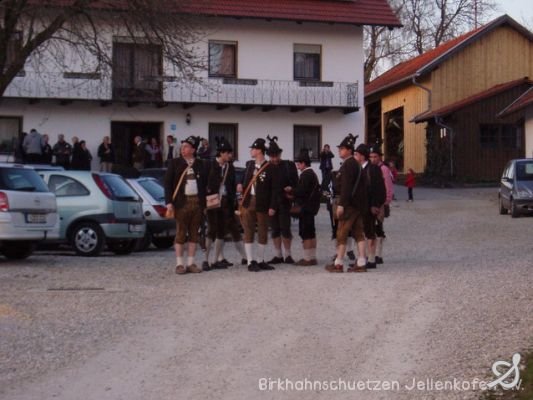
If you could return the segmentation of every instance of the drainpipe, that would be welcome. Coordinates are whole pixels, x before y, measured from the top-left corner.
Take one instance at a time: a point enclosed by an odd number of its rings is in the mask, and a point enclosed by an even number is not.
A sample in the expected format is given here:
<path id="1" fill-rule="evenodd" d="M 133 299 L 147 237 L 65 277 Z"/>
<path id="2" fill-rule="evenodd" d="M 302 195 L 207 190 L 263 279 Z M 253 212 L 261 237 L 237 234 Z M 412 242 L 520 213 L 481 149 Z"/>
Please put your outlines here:
<path id="1" fill-rule="evenodd" d="M 432 90 L 424 86 L 415 80 L 421 75 L 417 74 L 412 77 L 412 83 L 417 87 L 418 87 L 427 92 L 428 96 L 428 105 L 427 109 L 422 112 L 421 114 L 426 112 L 432 109 Z"/>
<path id="2" fill-rule="evenodd" d="M 453 160 L 453 145 L 454 131 L 451 127 L 444 124 L 442 120 L 442 117 L 435 116 L 435 121 L 437 125 L 449 131 L 450 135 L 450 173 L 452 178 L 454 173 Z"/>

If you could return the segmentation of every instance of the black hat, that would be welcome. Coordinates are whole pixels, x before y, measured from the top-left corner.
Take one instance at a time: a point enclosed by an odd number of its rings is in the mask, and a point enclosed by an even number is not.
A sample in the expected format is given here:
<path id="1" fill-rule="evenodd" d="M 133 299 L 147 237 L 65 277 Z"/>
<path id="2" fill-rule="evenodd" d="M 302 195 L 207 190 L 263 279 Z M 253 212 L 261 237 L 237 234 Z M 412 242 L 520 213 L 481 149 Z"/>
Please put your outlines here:
<path id="1" fill-rule="evenodd" d="M 375 144 L 369 147 L 369 153 L 375 153 L 379 155 L 380 156 L 384 155 L 383 154 L 381 150 L 381 146 L 382 142 L 381 138 L 377 138 Z"/>
<path id="2" fill-rule="evenodd" d="M 184 140 L 181 141 L 181 143 L 187 143 L 192 146 L 195 150 L 197 150 L 201 139 L 199 138 L 201 137 L 192 136 L 190 136 Z"/>
<path id="3" fill-rule="evenodd" d="M 249 147 L 252 149 L 259 149 L 265 152 L 266 150 L 266 143 L 265 139 L 261 138 L 259 138 L 254 141 L 254 143 Z"/>
<path id="4" fill-rule="evenodd" d="M 220 153 L 229 152 L 233 152 L 233 149 L 230 143 L 223 137 L 215 137 L 216 145 L 216 151 Z"/>
<path id="5" fill-rule="evenodd" d="M 297 162 L 302 162 L 308 165 L 312 164 L 311 163 L 311 160 L 309 154 L 309 150 L 307 149 L 301 149 L 299 155 L 295 157 L 294 161 Z"/>
<path id="6" fill-rule="evenodd" d="M 359 135 L 353 136 L 353 134 L 349 133 L 337 147 L 343 147 L 349 149 L 353 151 L 354 149 L 355 143 Z"/>
<path id="7" fill-rule="evenodd" d="M 355 149 L 355 153 L 356 152 L 364 156 L 366 157 L 364 158 L 368 158 L 369 154 L 369 150 L 368 146 L 362 143 Z"/>
<path id="8" fill-rule="evenodd" d="M 267 151 L 267 154 L 270 155 L 276 155 L 280 154 L 283 150 L 281 149 L 277 143 L 278 138 L 279 137 L 275 136 L 271 138 L 269 134 L 267 137 L 267 140 L 269 140 L 269 147 Z"/>

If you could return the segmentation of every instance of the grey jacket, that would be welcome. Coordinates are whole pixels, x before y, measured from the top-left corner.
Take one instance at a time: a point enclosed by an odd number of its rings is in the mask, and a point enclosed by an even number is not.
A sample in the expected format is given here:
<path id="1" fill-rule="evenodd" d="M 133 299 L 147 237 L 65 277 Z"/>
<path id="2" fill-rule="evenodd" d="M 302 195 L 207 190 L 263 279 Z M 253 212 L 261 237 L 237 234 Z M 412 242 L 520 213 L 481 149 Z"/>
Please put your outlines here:
<path id="1" fill-rule="evenodd" d="M 45 144 L 43 137 L 37 131 L 33 131 L 26 135 L 23 142 L 23 147 L 27 155 L 28 154 L 37 154 L 42 155 L 42 149 Z"/>

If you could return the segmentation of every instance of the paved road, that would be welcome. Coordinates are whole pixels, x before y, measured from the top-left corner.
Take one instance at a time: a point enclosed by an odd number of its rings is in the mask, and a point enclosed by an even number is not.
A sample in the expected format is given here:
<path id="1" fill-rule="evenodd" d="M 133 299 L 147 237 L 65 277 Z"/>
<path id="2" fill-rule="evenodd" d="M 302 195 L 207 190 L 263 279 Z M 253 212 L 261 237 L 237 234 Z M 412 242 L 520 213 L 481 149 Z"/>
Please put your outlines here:
<path id="1" fill-rule="evenodd" d="M 415 203 L 405 203 L 402 187 L 386 227 L 388 234 L 384 265 L 366 274 L 327 274 L 322 267 L 303 269 L 285 265 L 273 272 L 249 273 L 242 267 L 196 275 L 177 276 L 173 273 L 174 257 L 171 251 L 151 251 L 126 257 L 106 256 L 90 259 L 54 254 L 40 254 L 22 263 L 0 262 L 0 400 L 61 399 L 65 400 L 287 399 L 478 399 L 477 390 L 435 390 L 436 385 L 456 381 L 474 386 L 477 379 L 492 381 L 491 365 L 497 360 L 510 360 L 513 354 L 533 345 L 532 217 L 516 219 L 498 215 L 494 189 L 441 190 L 415 189 Z M 320 259 L 324 264 L 332 253 L 325 212 L 319 216 Z M 347 390 L 327 390 L 332 380 L 338 386 L 360 384 Z M 409 390 L 414 380 L 421 385 L 419 389 Z M 230 259 L 237 259 L 235 252 L 229 251 Z"/>

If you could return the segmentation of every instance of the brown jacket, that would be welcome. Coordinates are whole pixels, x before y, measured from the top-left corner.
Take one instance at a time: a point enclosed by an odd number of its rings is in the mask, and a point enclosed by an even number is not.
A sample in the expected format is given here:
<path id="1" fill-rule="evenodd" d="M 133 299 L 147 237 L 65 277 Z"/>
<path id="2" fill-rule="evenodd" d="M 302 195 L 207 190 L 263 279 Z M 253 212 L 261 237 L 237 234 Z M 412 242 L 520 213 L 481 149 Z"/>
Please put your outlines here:
<path id="1" fill-rule="evenodd" d="M 339 203 L 340 206 L 354 208 L 362 212 L 367 210 L 367 200 L 366 179 L 361 175 L 362 171 L 361 167 L 357 161 L 352 157 L 348 157 L 343 163 L 336 176 L 336 192 L 338 193 Z"/>
<path id="2" fill-rule="evenodd" d="M 181 157 L 179 157 L 170 161 L 165 176 L 165 200 L 166 204 L 172 203 L 176 209 L 182 208 L 185 204 L 186 200 L 185 191 L 185 177 L 180 187 L 176 198 L 172 201 L 173 194 L 182 174 L 188 167 L 187 162 Z M 196 176 L 198 191 L 198 195 L 201 208 L 205 208 L 206 202 L 205 196 L 206 198 L 207 171 L 202 161 L 196 158 L 192 166 Z"/>

